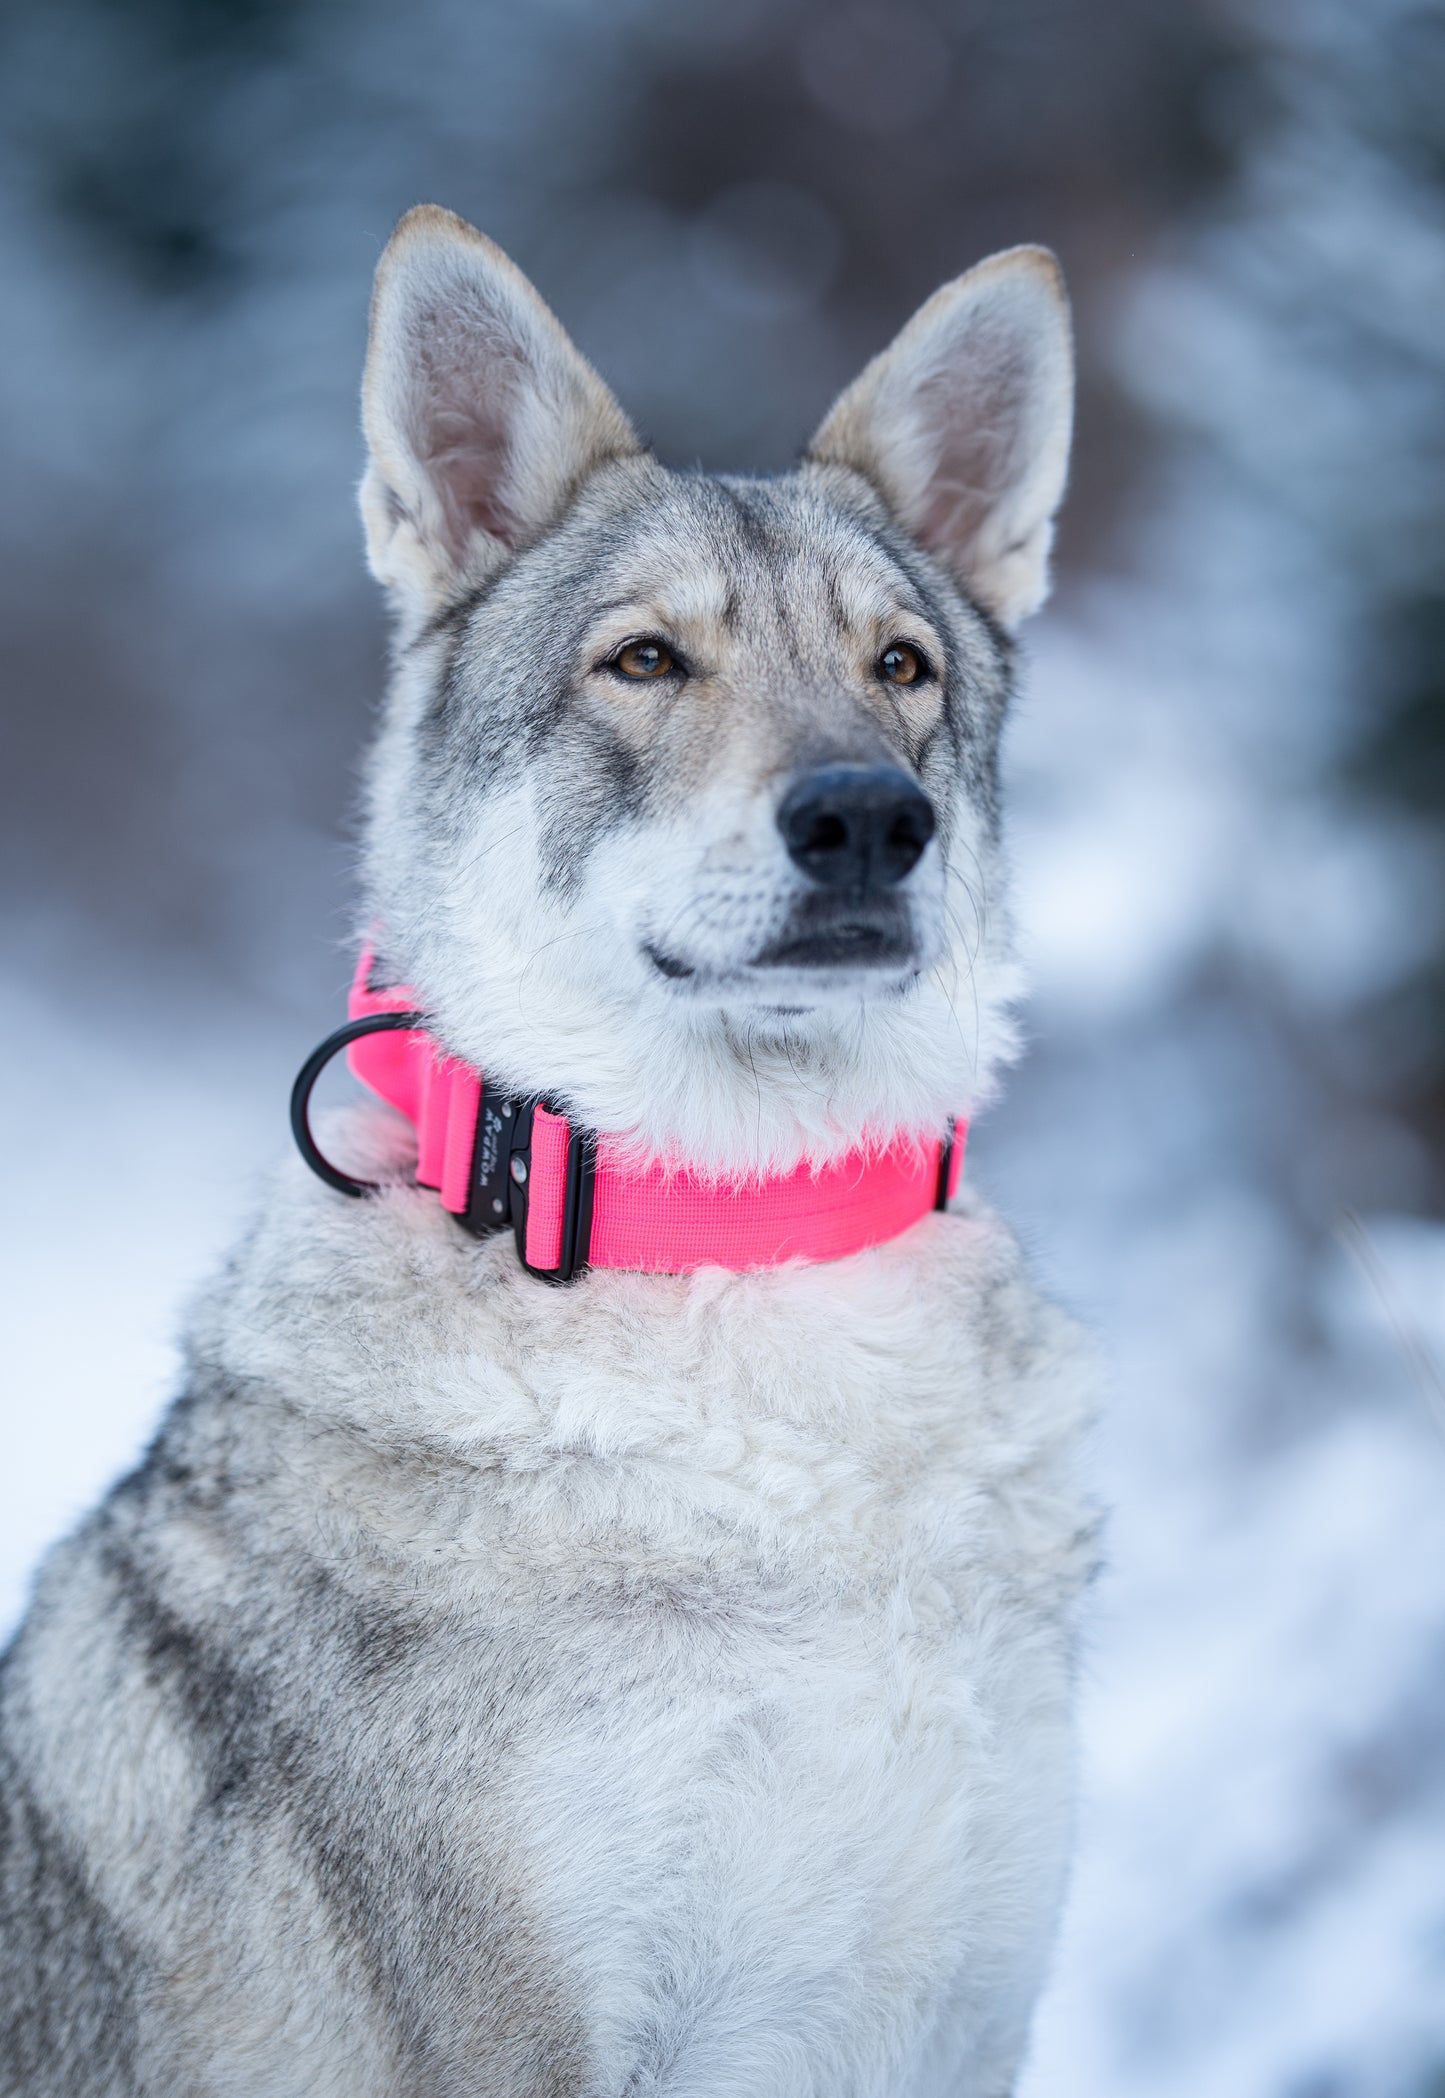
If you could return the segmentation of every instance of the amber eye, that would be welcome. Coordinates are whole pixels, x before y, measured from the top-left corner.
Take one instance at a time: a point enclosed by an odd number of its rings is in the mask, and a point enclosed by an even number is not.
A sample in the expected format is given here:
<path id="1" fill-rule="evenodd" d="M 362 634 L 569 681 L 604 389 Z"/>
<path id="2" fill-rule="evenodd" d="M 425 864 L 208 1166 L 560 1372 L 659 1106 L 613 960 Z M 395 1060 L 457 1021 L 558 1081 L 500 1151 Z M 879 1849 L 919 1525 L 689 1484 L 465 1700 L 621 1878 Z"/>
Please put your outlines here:
<path id="1" fill-rule="evenodd" d="M 879 658 L 877 667 L 879 675 L 886 681 L 901 685 L 911 685 L 924 675 L 925 665 L 916 651 L 908 645 L 900 642 L 892 644 Z"/>
<path id="2" fill-rule="evenodd" d="M 627 644 L 612 660 L 612 667 L 628 678 L 643 680 L 654 679 L 665 675 L 676 667 L 675 660 L 668 648 L 660 641 L 645 639 Z"/>

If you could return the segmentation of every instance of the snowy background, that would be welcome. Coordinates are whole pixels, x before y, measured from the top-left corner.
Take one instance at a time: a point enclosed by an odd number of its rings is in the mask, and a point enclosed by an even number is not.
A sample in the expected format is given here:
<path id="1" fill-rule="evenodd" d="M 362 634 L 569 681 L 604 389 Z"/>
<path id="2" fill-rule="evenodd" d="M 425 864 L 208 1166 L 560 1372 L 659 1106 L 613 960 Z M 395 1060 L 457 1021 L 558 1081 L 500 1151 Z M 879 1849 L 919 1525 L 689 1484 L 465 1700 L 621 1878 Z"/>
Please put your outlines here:
<path id="1" fill-rule="evenodd" d="M 0 1621 L 18 1612 L 32 1559 L 139 1447 L 172 1382 L 177 1307 L 235 1230 L 283 1130 L 293 1067 L 337 1013 L 347 975 L 348 815 L 356 757 L 381 681 L 381 629 L 355 529 L 356 393 L 370 267 L 397 213 L 429 195 L 476 219 L 515 254 L 668 457 L 736 467 L 784 464 L 838 386 L 940 280 L 997 245 L 1044 238 L 1061 252 L 1077 301 L 1083 371 L 1078 472 L 1010 750 L 1020 900 L 1036 981 L 1031 1058 L 970 1147 L 970 1169 L 1020 1224 L 1045 1274 L 1102 1331 L 1115 1374 L 1098 1464 L 1114 1516 L 1087 1664 L 1084 1841 L 1065 1935 L 1022 2098 L 1440 2098 L 1445 2091 L 1445 341 L 1445 13 L 1407 0 L 857 0 L 531 0 L 49 0 L 0 24 L 0 590 L 4 593 L 0 834 L 5 1355 Z"/>

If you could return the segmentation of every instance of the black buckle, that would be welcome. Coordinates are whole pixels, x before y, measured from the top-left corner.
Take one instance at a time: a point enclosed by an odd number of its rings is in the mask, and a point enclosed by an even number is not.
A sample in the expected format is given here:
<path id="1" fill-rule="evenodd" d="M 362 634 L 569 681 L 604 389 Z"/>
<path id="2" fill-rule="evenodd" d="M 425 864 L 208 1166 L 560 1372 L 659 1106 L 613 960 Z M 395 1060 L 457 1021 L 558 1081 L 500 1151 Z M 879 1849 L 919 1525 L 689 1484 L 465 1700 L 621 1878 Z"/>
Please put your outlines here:
<path id="1" fill-rule="evenodd" d="M 481 1091 L 468 1210 L 460 1220 L 473 1235 L 488 1236 L 511 1225 L 519 1260 L 531 1275 L 550 1283 L 565 1284 L 587 1269 L 590 1248 L 596 1147 L 595 1134 L 569 1124 L 559 1264 L 556 1268 L 541 1268 L 527 1260 L 526 1245 L 532 1160 L 531 1151 L 535 1108 L 551 1105 L 538 1097 L 521 1103 L 485 1083 Z"/>
<path id="2" fill-rule="evenodd" d="M 517 1144 L 518 1105 L 512 1097 L 484 1082 L 480 1090 L 467 1209 L 459 1219 L 475 1236 L 486 1236 L 509 1227 L 512 1220 L 513 1183 L 510 1166 Z M 525 1109 L 529 1130 L 524 1142 L 529 1142 L 530 1111 Z"/>

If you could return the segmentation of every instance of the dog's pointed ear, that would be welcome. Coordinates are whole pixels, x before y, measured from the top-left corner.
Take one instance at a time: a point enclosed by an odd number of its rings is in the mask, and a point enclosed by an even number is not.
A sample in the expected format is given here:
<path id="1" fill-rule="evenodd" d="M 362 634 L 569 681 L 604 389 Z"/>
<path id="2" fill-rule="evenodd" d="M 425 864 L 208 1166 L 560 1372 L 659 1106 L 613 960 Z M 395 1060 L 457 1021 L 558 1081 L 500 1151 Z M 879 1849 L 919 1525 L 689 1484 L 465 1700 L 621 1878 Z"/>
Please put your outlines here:
<path id="1" fill-rule="evenodd" d="M 606 460 L 638 451 L 638 441 L 617 403 L 521 272 L 495 245 L 461 219 L 434 206 L 420 206 L 402 218 L 380 261 L 374 291 L 362 406 L 370 457 L 360 494 L 370 564 L 377 579 L 394 591 L 403 618 L 420 621 L 487 574 L 556 518 L 585 478 Z"/>
<path id="2" fill-rule="evenodd" d="M 871 483 L 900 522 L 1011 632 L 1047 595 L 1052 521 L 1065 486 L 1072 419 L 1073 363 L 1068 305 L 1060 270 L 1049 250 L 1020 246 L 994 256 L 939 290 L 845 392 L 826 417 L 808 453 L 814 461 L 851 467 Z"/>

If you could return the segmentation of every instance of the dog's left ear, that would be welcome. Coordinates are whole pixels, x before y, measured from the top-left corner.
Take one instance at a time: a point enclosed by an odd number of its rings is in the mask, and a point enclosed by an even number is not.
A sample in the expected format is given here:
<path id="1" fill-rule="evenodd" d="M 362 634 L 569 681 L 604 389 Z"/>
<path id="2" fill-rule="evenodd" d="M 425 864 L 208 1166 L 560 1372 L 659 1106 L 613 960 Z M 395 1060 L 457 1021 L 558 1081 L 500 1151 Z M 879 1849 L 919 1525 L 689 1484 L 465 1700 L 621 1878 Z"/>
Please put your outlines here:
<path id="1" fill-rule="evenodd" d="M 619 406 L 524 276 L 497 247 L 463 220 L 435 206 L 419 206 L 401 219 L 377 267 L 363 396 L 363 418 L 371 455 L 360 493 L 371 570 L 393 593 L 404 622 L 415 625 L 487 575 L 558 517 L 583 481 L 605 461 L 638 451 L 638 441 Z"/>
<path id="2" fill-rule="evenodd" d="M 1065 488 L 1072 418 L 1073 364 L 1068 305 L 1058 264 L 1046 248 L 1018 247 L 992 257 L 938 291 L 839 399 L 817 433 L 808 456 L 819 463 L 844 465 L 864 475 L 913 537 L 945 564 L 965 589 L 1012 631 L 1047 595 L 1052 520 Z"/>

